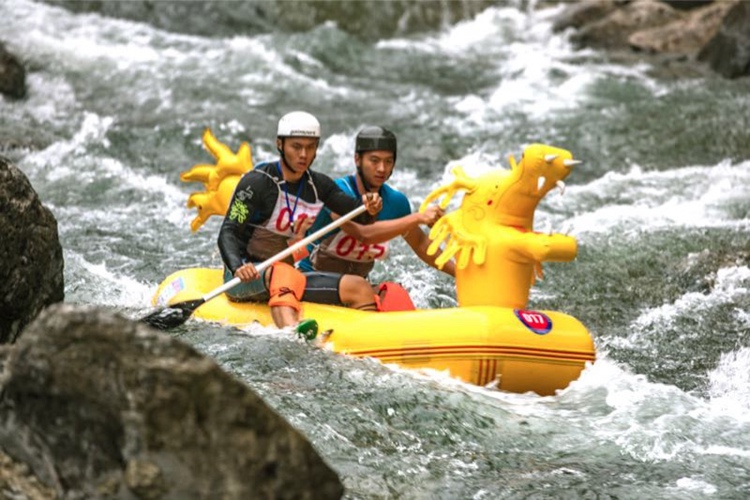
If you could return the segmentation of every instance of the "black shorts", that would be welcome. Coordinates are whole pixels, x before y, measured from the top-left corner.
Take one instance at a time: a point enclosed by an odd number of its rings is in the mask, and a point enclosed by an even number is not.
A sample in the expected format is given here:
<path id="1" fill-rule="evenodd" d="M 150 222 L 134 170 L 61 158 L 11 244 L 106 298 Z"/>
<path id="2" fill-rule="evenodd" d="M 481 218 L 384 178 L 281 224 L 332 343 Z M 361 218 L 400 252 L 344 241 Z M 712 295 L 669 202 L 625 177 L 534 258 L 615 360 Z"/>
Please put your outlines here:
<path id="1" fill-rule="evenodd" d="M 303 301 L 340 306 L 343 305 L 340 298 L 339 289 L 340 282 L 343 275 L 338 273 L 326 272 L 305 272 L 306 280 L 306 285 L 302 300 Z"/>

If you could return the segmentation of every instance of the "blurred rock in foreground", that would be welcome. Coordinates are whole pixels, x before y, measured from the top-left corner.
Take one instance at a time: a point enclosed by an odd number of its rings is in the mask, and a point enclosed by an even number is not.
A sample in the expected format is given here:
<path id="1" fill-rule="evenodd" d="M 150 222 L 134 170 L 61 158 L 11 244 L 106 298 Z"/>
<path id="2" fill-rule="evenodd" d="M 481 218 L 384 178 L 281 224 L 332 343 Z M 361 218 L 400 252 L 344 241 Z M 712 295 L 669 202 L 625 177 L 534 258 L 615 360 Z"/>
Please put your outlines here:
<path id="1" fill-rule="evenodd" d="M 172 337 L 102 309 L 59 304 L 44 310 L 13 346 L 4 346 L 0 352 L 0 447 L 15 468 L 28 466 L 26 484 L 40 484 L 55 491 L 55 497 L 73 498 L 232 499 L 265 498 L 314 499 L 340 498 L 344 489 L 336 474 L 319 456 L 307 440 L 242 383 L 220 369 L 215 362 Z M 0 473 L 0 478 L 9 474 L 7 469 Z"/>

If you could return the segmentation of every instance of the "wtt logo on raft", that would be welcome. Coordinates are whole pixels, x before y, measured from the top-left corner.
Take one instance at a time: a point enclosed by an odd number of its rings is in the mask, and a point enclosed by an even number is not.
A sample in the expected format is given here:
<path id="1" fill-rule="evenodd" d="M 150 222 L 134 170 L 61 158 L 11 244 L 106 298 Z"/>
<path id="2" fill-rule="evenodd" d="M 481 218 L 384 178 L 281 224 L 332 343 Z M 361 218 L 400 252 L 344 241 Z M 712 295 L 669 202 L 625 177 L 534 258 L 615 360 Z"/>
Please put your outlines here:
<path id="1" fill-rule="evenodd" d="M 537 334 L 542 335 L 549 333 L 552 328 L 552 321 L 546 314 L 536 311 L 514 309 L 514 312 L 517 317 L 528 329 Z"/>

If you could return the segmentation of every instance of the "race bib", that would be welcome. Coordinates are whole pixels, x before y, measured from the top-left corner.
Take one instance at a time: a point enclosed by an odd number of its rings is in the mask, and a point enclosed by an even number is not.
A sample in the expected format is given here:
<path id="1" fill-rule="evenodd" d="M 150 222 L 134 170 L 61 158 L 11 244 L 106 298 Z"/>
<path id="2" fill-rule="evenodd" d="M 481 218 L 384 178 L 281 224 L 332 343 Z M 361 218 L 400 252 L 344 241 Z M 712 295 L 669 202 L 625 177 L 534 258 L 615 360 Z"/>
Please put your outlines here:
<path id="1" fill-rule="evenodd" d="M 281 234 L 290 237 L 294 236 L 292 224 L 292 212 L 287 206 L 283 197 L 279 196 L 271 216 L 263 227 L 277 234 Z M 308 217 L 316 217 L 323 207 L 323 203 L 319 201 L 314 203 L 309 203 L 299 199 L 294 214 L 294 224 L 299 224 Z"/>
<path id="2" fill-rule="evenodd" d="M 339 231 L 328 245 L 325 250 L 328 253 L 342 259 L 355 262 L 369 262 L 386 259 L 388 255 L 388 242 L 367 245 L 342 231 Z"/>

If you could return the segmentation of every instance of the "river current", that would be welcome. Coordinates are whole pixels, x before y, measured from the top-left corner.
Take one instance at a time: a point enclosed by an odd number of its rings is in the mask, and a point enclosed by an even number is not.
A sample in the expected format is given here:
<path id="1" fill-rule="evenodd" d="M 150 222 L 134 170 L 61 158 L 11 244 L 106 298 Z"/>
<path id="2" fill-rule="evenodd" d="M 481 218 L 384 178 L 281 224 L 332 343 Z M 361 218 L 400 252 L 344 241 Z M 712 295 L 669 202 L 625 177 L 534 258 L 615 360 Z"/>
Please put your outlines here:
<path id="1" fill-rule="evenodd" d="M 439 372 L 402 370 L 371 360 L 356 360 L 313 348 L 272 328 L 237 329 L 193 321 L 172 333 L 211 357 L 250 386 L 306 436 L 341 477 L 351 499 L 388 498 L 750 498 L 750 78 L 731 81 L 698 71 L 678 78 L 656 71 L 648 60 L 626 62 L 592 50 L 574 50 L 564 33 L 552 33 L 550 20 L 560 7 L 530 9 L 525 1 L 492 6 L 471 18 L 440 29 L 374 41 L 357 37 L 328 22 L 294 34 L 271 29 L 238 35 L 225 23 L 210 34 L 187 34 L 145 21 L 110 18 L 25 0 L 0 0 L 1 39 L 27 64 L 29 93 L 25 101 L 0 100 L 0 133 L 8 155 L 24 172 L 58 221 L 65 262 L 66 302 L 107 306 L 135 319 L 146 313 L 159 282 L 184 267 L 219 266 L 216 217 L 192 235 L 186 197 L 201 186 L 180 183 L 179 172 L 213 160 L 200 145 L 205 126 L 234 150 L 249 139 L 256 162 L 274 157 L 275 121 L 288 110 L 305 109 L 320 117 L 324 137 L 314 168 L 336 177 L 352 171 L 353 136 L 365 124 L 380 124 L 395 131 L 399 139 L 398 163 L 391 184 L 408 194 L 414 208 L 460 164 L 470 173 L 508 166 L 508 155 L 519 157 L 525 143 L 543 142 L 568 149 L 585 162 L 568 178 L 565 195 L 550 194 L 539 207 L 535 224 L 559 230 L 567 224 L 579 241 L 579 257 L 571 263 L 546 265 L 545 278 L 532 291 L 530 307 L 563 311 L 583 321 L 596 341 L 598 357 L 571 386 L 552 397 L 507 393 L 462 384 Z M 419 307 L 455 306 L 453 281 L 426 266 L 399 240 L 388 263 L 377 267 L 374 276 L 404 283 Z"/>

